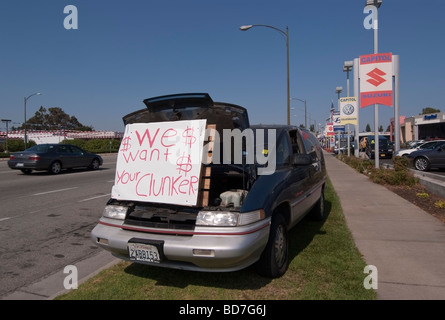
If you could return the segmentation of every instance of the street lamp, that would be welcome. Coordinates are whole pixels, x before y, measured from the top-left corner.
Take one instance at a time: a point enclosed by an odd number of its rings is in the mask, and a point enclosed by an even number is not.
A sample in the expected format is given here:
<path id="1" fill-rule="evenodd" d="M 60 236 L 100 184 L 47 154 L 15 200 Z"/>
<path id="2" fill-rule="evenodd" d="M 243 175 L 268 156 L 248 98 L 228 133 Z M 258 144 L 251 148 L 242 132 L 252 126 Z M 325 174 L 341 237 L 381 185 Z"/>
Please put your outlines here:
<path id="1" fill-rule="evenodd" d="M 304 100 L 296 98 L 292 98 L 289 100 L 296 100 L 300 101 L 304 103 L 305 113 L 305 127 L 307 130 L 307 103 L 306 99 Z"/>
<path id="2" fill-rule="evenodd" d="M 366 3 L 366 5 L 373 5 L 377 8 L 379 8 L 381 6 L 382 2 L 382 0 L 367 0 Z"/>
<path id="3" fill-rule="evenodd" d="M 346 61 L 344 62 L 343 71 L 346 72 L 347 72 L 347 97 L 349 97 L 349 72 L 352 70 L 353 66 L 353 61 Z"/>
<path id="4" fill-rule="evenodd" d="M 336 92 L 338 96 L 338 99 L 340 99 L 340 93 L 342 92 L 343 88 L 344 87 L 339 86 L 337 87 L 336 88 Z"/>
<path id="5" fill-rule="evenodd" d="M 336 92 L 338 96 L 338 101 L 337 99 L 338 107 L 338 111 L 340 111 L 339 103 L 340 95 L 341 91 L 342 93 L 343 87 L 339 86 L 337 87 L 336 88 Z M 338 148 L 340 151 L 340 129 L 338 132 Z M 335 127 L 335 124 L 334 125 Z"/>
<path id="6" fill-rule="evenodd" d="M 290 82 L 289 61 L 289 34 L 288 27 L 286 27 L 286 31 L 284 31 L 276 27 L 268 25 L 260 24 L 256 24 L 254 25 L 245 25 L 240 27 L 241 32 L 242 31 L 246 31 L 252 28 L 253 27 L 265 27 L 273 29 L 283 34 L 286 38 L 287 62 L 287 124 L 290 125 Z"/>
<path id="7" fill-rule="evenodd" d="M 349 97 L 349 72 L 352 70 L 353 66 L 353 61 L 346 61 L 344 62 L 343 71 L 346 72 L 347 72 L 347 97 Z M 348 156 L 350 156 L 350 135 L 349 122 L 347 125 L 347 146 Z"/>
<path id="8" fill-rule="evenodd" d="M 32 96 L 37 95 L 41 95 L 41 93 L 34 93 L 30 95 L 29 96 L 24 98 L 24 137 L 25 149 L 27 149 L 27 121 L 26 110 L 27 100 L 31 98 Z"/>
<path id="9" fill-rule="evenodd" d="M 376 8 L 374 17 L 375 21 L 373 21 L 374 27 L 374 54 L 378 54 L 378 7 L 379 9 L 382 3 L 382 0 L 367 0 L 365 4 L 365 8 L 369 6 L 373 6 Z M 377 153 L 379 149 L 378 123 L 378 104 L 374 104 L 374 132 L 375 142 L 374 147 L 376 152 L 375 153 L 376 155 L 374 159 L 375 159 L 375 168 L 379 169 L 379 157 Z"/>

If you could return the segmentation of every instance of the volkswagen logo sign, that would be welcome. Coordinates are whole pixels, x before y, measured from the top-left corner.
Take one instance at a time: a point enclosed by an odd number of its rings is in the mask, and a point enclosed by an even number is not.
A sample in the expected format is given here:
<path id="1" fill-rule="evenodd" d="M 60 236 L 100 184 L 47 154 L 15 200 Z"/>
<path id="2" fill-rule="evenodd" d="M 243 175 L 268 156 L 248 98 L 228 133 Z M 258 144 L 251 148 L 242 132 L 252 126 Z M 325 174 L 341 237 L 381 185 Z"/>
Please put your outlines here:
<path id="1" fill-rule="evenodd" d="M 350 115 L 354 113 L 355 109 L 353 105 L 352 104 L 348 104 L 344 106 L 343 107 L 343 113 L 346 115 Z"/>

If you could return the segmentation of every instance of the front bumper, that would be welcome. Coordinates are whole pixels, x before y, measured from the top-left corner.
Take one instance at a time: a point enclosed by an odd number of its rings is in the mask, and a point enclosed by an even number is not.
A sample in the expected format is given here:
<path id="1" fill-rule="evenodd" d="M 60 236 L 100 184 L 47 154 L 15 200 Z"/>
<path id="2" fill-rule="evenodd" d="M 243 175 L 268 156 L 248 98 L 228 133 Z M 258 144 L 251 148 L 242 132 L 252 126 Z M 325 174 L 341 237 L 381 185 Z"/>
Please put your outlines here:
<path id="1" fill-rule="evenodd" d="M 100 223 L 91 231 L 91 238 L 94 243 L 102 248 L 111 252 L 114 256 L 126 260 L 130 260 L 128 250 L 128 242 L 133 238 L 155 241 L 162 241 L 164 258 L 160 263 L 144 262 L 144 264 L 185 270 L 218 272 L 235 271 L 245 268 L 254 263 L 260 258 L 269 238 L 270 218 L 265 219 L 247 226 L 237 227 L 196 227 L 194 231 L 181 234 L 174 234 L 162 229 L 148 229 L 125 226 L 122 221 L 105 218 L 101 218 Z"/>

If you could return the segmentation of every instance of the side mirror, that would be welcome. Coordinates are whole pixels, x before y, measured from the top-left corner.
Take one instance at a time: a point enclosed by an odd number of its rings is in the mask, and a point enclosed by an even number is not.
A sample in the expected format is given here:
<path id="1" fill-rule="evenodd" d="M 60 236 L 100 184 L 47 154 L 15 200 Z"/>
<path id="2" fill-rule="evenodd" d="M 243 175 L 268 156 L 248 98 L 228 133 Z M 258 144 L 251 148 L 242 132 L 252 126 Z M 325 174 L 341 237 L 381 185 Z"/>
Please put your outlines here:
<path id="1" fill-rule="evenodd" d="M 312 156 L 308 154 L 293 154 L 292 163 L 293 166 L 301 166 L 308 165 L 312 164 Z"/>

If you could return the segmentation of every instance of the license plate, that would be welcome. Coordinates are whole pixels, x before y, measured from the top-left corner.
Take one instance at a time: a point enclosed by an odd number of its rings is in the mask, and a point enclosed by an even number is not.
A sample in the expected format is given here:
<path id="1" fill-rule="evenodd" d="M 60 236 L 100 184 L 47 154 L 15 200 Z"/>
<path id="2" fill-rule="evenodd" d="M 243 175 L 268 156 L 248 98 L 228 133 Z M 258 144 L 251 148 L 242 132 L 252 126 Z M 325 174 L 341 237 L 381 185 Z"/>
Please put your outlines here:
<path id="1" fill-rule="evenodd" d="M 383 153 L 379 155 L 382 157 L 385 157 L 387 155 Z"/>
<path id="2" fill-rule="evenodd" d="M 18 163 L 17 162 L 16 167 L 24 167 L 24 163 Z"/>
<path id="3" fill-rule="evenodd" d="M 160 263 L 161 259 L 161 257 L 158 248 L 154 245 L 139 243 L 128 243 L 128 251 L 130 260 L 134 261 L 149 262 L 156 263 Z"/>

